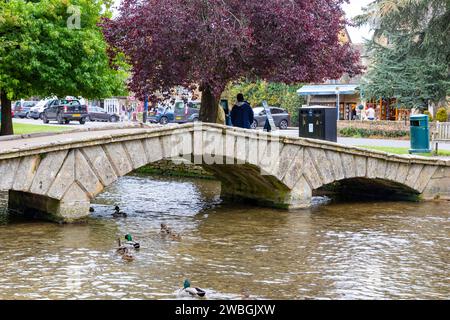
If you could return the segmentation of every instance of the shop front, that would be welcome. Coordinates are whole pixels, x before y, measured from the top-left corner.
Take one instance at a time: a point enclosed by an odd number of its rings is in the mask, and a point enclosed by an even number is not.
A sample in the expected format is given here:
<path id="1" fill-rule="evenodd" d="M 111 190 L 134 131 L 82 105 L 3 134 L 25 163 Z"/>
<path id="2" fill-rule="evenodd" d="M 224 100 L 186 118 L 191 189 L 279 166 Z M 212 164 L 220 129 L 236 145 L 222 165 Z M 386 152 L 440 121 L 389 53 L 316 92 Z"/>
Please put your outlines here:
<path id="1" fill-rule="evenodd" d="M 333 84 L 331 85 L 308 85 L 304 86 L 297 91 L 299 95 L 307 97 L 307 106 L 321 106 L 334 107 L 339 106 L 339 120 L 357 120 L 358 106 L 361 105 L 361 98 L 358 89 L 358 85 L 345 85 Z"/>

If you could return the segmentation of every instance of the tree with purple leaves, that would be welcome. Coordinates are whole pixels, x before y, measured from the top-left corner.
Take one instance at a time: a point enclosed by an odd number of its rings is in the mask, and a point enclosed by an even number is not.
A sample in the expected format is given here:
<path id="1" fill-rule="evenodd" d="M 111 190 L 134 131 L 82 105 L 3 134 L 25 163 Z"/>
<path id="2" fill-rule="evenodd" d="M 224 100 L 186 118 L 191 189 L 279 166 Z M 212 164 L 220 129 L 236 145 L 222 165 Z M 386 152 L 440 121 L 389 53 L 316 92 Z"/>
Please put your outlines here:
<path id="1" fill-rule="evenodd" d="M 146 95 L 155 100 L 158 93 L 168 91 L 175 86 L 198 87 L 202 93 L 201 121 L 216 122 L 218 105 L 222 93 L 229 82 L 245 78 L 287 83 L 316 82 L 340 78 L 343 73 L 356 74 L 361 71 L 358 54 L 352 50 L 350 46 L 339 41 L 339 35 L 344 29 L 346 23 L 341 5 L 345 0 L 188 0 L 123 0 L 117 18 L 104 20 L 103 31 L 109 45 L 111 56 L 121 51 L 127 56 L 132 67 L 132 78 L 128 86 L 140 97 Z"/>

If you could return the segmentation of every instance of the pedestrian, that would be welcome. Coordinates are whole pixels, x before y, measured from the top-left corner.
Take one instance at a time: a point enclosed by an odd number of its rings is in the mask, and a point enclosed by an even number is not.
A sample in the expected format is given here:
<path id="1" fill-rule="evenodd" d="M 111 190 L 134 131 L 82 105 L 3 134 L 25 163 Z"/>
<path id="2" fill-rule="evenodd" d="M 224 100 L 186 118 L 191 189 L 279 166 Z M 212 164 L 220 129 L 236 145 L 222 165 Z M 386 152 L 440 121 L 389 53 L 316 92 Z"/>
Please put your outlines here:
<path id="1" fill-rule="evenodd" d="M 244 97 L 242 93 L 237 95 L 237 102 L 234 106 L 231 112 L 231 121 L 233 126 L 242 128 L 246 129 L 250 129 L 252 124 L 254 120 L 254 115 L 253 110 L 248 102 L 244 100 Z"/>
<path id="2" fill-rule="evenodd" d="M 131 121 L 132 111 L 132 110 L 131 106 L 127 106 L 127 111 L 128 121 Z"/>
<path id="3" fill-rule="evenodd" d="M 370 105 L 368 110 L 367 111 L 367 116 L 368 120 L 373 121 L 375 120 L 375 110 L 372 105 Z"/>

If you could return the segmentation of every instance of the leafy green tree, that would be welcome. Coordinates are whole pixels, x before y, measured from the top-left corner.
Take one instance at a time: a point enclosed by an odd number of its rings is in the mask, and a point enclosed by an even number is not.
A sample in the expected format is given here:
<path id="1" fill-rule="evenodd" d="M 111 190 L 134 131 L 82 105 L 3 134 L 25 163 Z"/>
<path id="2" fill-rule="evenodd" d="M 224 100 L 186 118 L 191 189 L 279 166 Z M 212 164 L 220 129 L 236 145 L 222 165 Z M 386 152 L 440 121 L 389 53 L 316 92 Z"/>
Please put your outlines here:
<path id="1" fill-rule="evenodd" d="M 430 105 L 434 106 L 446 104 L 446 98 L 450 93 L 450 0 L 374 0 L 365 10 L 364 14 L 356 18 L 357 25 L 370 25 L 375 32 L 374 39 L 367 44 L 372 57 L 372 64 L 365 77 L 362 87 L 363 94 L 366 98 L 395 97 L 402 106 L 411 108 Z"/>
<path id="2" fill-rule="evenodd" d="M 252 107 L 262 106 L 262 101 L 267 101 L 270 106 L 282 107 L 288 111 L 291 115 L 291 120 L 292 124 L 298 124 L 298 110 L 305 102 L 304 98 L 298 95 L 297 91 L 301 86 L 301 84 L 297 85 L 289 85 L 282 83 L 267 82 L 261 80 L 254 82 L 243 80 L 245 81 L 234 83 L 230 83 L 223 94 L 223 97 L 227 99 L 231 102 L 235 101 L 238 93 L 243 93 L 246 99 Z"/>
<path id="3" fill-rule="evenodd" d="M 396 98 L 398 103 L 404 107 L 410 108 L 417 107 L 427 107 L 429 103 L 438 103 L 445 99 L 450 93 L 450 80 L 448 64 L 428 54 L 424 54 L 420 45 L 401 36 L 390 35 L 390 45 L 386 46 L 372 41 L 369 46 L 372 57 L 372 63 L 363 79 L 361 87 L 363 96 L 367 99 L 383 97 L 387 97 Z"/>
<path id="4" fill-rule="evenodd" d="M 112 69 L 107 52 L 107 46 L 100 29 L 97 25 L 102 17 L 111 15 L 107 9 L 111 1 L 93 0 L 47 0 L 35 1 L 13 0 L 0 0 L 0 91 L 2 110 L 2 118 L 0 135 L 12 134 L 11 100 L 33 96 L 51 96 L 81 95 L 87 98 L 96 98 L 125 93 L 125 81 L 127 77 L 127 67 L 123 62 L 123 56 L 118 55 Z"/>

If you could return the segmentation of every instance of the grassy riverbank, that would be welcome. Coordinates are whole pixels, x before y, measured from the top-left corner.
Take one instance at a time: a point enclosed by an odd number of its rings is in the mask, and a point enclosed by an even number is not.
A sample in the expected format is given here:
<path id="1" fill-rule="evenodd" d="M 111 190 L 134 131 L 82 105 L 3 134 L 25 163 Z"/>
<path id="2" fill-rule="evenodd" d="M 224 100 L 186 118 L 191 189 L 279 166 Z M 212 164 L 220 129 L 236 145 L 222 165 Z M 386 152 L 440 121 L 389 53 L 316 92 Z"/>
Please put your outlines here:
<path id="1" fill-rule="evenodd" d="M 38 125 L 19 123 L 13 123 L 14 134 L 16 135 L 29 134 L 35 133 L 50 132 L 59 132 L 71 129 L 73 129 L 73 128 L 61 126 L 50 126 Z"/>
<path id="2" fill-rule="evenodd" d="M 359 147 L 374 150 L 386 152 L 395 154 L 404 155 L 409 154 L 409 148 L 395 147 L 374 146 L 357 146 Z M 438 156 L 450 156 L 450 151 L 446 150 L 440 150 Z M 428 156 L 430 157 L 435 155 L 431 153 L 425 153 L 423 154 L 417 154 L 419 155 L 424 156 Z"/>

